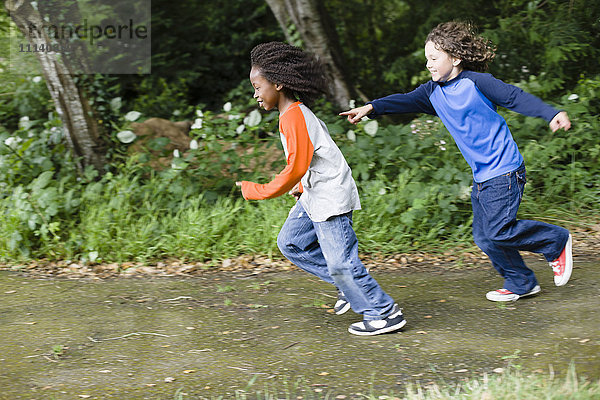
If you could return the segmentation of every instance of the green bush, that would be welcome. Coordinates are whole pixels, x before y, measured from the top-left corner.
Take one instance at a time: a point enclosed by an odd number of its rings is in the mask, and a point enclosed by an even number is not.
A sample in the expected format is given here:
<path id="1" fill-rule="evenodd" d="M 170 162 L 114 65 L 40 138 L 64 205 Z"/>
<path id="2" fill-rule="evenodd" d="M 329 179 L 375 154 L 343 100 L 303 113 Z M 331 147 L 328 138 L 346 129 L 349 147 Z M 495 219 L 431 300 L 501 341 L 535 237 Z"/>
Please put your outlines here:
<path id="1" fill-rule="evenodd" d="M 277 113 L 248 112 L 245 102 L 240 105 L 226 104 L 220 113 L 196 110 L 194 124 L 190 134 L 195 143 L 190 150 L 173 152 L 165 149 L 168 139 L 157 139 L 146 143 L 146 151 L 129 155 L 127 142 L 138 139 L 120 135 L 140 113 L 126 113 L 114 127 L 112 160 L 107 173 L 100 178 L 94 170 L 78 171 L 64 144 L 59 120 L 52 115 L 48 121 L 23 119 L 15 132 L 0 134 L 0 261 L 35 258 L 66 259 L 92 261 L 152 260 L 170 257 L 194 260 L 216 260 L 246 253 L 257 253 L 280 256 L 276 244 L 276 236 L 293 202 L 291 196 L 260 202 L 245 202 L 233 182 L 244 179 L 266 182 L 284 166 L 284 158 L 277 132 Z M 391 254 L 425 248 L 431 249 L 472 243 L 470 232 L 471 214 L 470 198 L 471 172 L 448 132 L 436 118 L 424 116 L 406 125 L 388 124 L 385 120 L 364 122 L 355 127 L 336 115 L 330 105 L 320 104 L 318 112 L 348 160 L 359 188 L 363 210 L 355 214 L 355 224 L 362 252 Z M 582 219 L 595 213 L 599 207 L 600 146 L 595 134 L 600 126 L 598 103 L 599 79 L 582 79 L 574 92 L 565 94 L 557 106 L 568 111 L 573 122 L 572 130 L 552 133 L 544 121 L 503 111 L 526 160 L 529 181 L 520 215 L 550 220 L 560 218 L 571 224 L 586 223 Z M 163 160 L 162 167 L 156 168 L 158 160 Z M 527 85 L 537 84 L 534 78 Z"/>

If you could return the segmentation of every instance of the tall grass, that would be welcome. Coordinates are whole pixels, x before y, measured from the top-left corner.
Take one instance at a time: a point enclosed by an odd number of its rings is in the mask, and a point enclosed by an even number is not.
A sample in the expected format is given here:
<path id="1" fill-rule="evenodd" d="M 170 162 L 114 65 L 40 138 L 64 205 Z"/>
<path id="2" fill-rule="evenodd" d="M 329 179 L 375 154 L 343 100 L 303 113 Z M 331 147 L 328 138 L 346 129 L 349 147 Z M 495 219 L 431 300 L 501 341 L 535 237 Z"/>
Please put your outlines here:
<path id="1" fill-rule="evenodd" d="M 371 387 L 364 388 L 363 393 L 350 393 L 310 387 L 304 378 L 293 379 L 281 378 L 279 382 L 272 384 L 267 384 L 260 388 L 255 384 L 256 378 L 253 378 L 244 390 L 237 390 L 235 396 L 214 396 L 210 399 L 217 400 L 232 398 L 239 400 L 288 400 L 299 399 L 310 400 L 343 399 L 386 400 L 547 400 L 595 400 L 600 398 L 600 380 L 593 380 L 577 376 L 575 368 L 572 364 L 565 376 L 557 377 L 552 373 L 527 375 L 513 366 L 504 373 L 472 378 L 464 382 L 452 384 L 441 381 L 430 385 L 408 384 L 402 392 L 378 392 Z M 184 388 L 179 388 L 174 396 L 174 400 L 181 400 L 190 396 L 183 397 Z"/>

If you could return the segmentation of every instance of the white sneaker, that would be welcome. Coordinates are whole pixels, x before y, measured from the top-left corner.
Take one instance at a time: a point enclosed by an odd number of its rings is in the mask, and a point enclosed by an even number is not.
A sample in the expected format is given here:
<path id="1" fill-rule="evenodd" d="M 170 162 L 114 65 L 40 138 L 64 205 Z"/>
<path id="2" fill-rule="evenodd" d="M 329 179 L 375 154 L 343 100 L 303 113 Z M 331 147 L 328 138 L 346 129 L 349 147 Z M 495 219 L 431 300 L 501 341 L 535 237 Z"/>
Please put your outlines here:
<path id="1" fill-rule="evenodd" d="M 538 284 L 530 292 L 523 294 L 519 295 L 510 291 L 506 289 L 500 289 L 493 291 L 491 291 L 486 294 L 486 298 L 491 301 L 501 302 L 506 301 L 515 301 L 522 297 L 530 296 L 538 293 L 542 290 Z"/>

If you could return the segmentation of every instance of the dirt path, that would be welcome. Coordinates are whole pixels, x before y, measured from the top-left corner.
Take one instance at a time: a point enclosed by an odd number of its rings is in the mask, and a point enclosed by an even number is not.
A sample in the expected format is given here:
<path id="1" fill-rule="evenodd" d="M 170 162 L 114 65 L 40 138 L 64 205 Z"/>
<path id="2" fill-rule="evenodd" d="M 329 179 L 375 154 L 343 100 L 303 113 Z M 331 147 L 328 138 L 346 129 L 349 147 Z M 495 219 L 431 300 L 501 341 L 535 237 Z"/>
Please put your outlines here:
<path id="1" fill-rule="evenodd" d="M 183 398 L 235 398 L 236 389 L 253 391 L 275 383 L 280 388 L 301 378 L 308 390 L 341 398 L 358 398 L 372 387 L 376 393 L 399 392 L 410 382 L 426 383 L 436 380 L 456 381 L 486 373 L 499 373 L 512 362 L 534 373 L 547 373 L 550 365 L 559 375 L 574 361 L 579 374 L 600 378 L 600 295 L 600 260 L 577 260 L 572 280 L 566 287 L 555 288 L 548 265 L 535 257 L 527 260 L 540 279 L 542 294 L 510 304 L 491 303 L 484 298 L 485 292 L 502 284 L 490 267 L 454 271 L 402 269 L 395 270 L 375 269 L 372 274 L 403 307 L 408 324 L 402 333 L 367 338 L 351 336 L 346 330 L 349 324 L 360 319 L 354 312 L 336 317 L 330 309 L 335 297 L 331 287 L 297 270 L 261 273 L 250 270 L 184 278 L 52 279 L 35 278 L 9 272 L 0 272 L 0 364 L 0 399 L 172 399 L 178 389 Z"/>

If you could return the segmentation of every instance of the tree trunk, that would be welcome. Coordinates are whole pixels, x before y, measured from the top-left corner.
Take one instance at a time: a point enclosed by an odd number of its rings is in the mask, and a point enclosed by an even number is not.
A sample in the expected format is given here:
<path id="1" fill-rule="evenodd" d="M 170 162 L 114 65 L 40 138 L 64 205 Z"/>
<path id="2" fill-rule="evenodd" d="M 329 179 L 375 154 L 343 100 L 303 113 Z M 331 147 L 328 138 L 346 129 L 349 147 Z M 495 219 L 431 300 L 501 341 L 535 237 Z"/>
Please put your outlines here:
<path id="1" fill-rule="evenodd" d="M 90 164 L 99 171 L 103 171 L 106 161 L 98 127 L 93 117 L 89 104 L 76 84 L 69 66 L 54 52 L 39 51 L 35 52 L 41 65 L 46 84 L 54 103 L 56 111 L 63 121 L 63 130 L 68 143 L 75 156 L 81 159 L 78 163 L 81 170 Z M 6 0 L 5 5 L 12 19 L 30 43 L 32 48 L 44 46 L 52 42 L 43 28 L 45 23 L 39 12 L 32 7 L 29 1 L 19 0 Z M 30 29 L 31 25 L 39 29 Z"/>
<path id="2" fill-rule="evenodd" d="M 339 107 L 345 110 L 350 104 L 352 88 L 349 84 L 343 67 L 344 63 L 336 31 L 334 25 L 329 21 L 329 17 L 322 3 L 318 0 L 266 0 L 286 36 L 288 42 L 293 43 L 293 39 L 290 34 L 289 28 L 290 24 L 294 25 L 300 35 L 306 49 L 318 56 L 325 67 L 327 76 L 330 83 L 329 92 L 330 99 Z"/>

